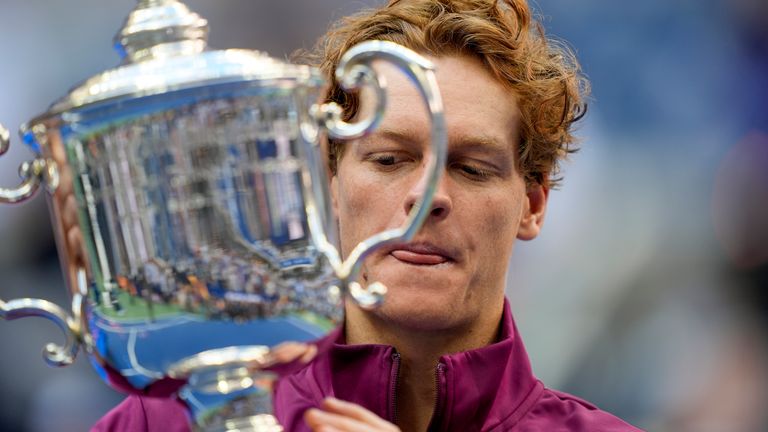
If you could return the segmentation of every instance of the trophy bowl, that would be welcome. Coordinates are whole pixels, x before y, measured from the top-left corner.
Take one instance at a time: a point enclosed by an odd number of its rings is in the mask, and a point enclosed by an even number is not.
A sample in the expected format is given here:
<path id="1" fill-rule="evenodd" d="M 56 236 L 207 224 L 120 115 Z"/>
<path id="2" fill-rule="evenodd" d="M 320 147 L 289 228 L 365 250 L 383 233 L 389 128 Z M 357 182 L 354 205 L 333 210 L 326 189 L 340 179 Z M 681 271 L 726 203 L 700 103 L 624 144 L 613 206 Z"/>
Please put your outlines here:
<path id="1" fill-rule="evenodd" d="M 336 78 L 346 90 L 369 86 L 378 101 L 372 116 L 346 122 L 338 105 L 318 102 L 326 83 L 317 69 L 277 61 L 258 51 L 206 49 L 207 22 L 176 0 L 140 0 L 114 40 L 123 64 L 82 82 L 43 113 L 20 128 L 21 139 L 36 152 L 33 160 L 20 166 L 21 185 L 12 189 L 0 189 L 0 203 L 21 202 L 44 186 L 71 303 L 66 309 L 41 299 L 0 300 L 0 316 L 7 320 L 34 315 L 54 321 L 67 336 L 64 345 L 46 345 L 43 358 L 54 367 L 70 364 L 81 346 L 101 376 L 113 387 L 128 392 L 180 398 L 187 406 L 196 431 L 282 431 L 271 412 L 272 385 L 277 376 L 310 361 L 324 346 L 312 343 L 342 323 L 345 298 L 373 308 L 385 299 L 386 287 L 376 281 L 363 286 L 356 282 L 364 256 L 388 242 L 409 241 L 425 218 L 445 161 L 445 128 L 441 102 L 430 62 L 410 50 L 388 42 L 369 41 L 349 49 L 337 67 Z M 330 206 L 325 159 L 320 149 L 321 138 L 354 139 L 374 130 L 385 110 L 386 88 L 371 66 L 376 60 L 394 63 L 418 86 L 432 118 L 432 145 L 425 177 L 425 193 L 402 227 L 377 234 L 359 244 L 344 260 L 336 248 L 335 224 Z M 9 132 L 0 125 L 0 155 L 9 147 Z"/>

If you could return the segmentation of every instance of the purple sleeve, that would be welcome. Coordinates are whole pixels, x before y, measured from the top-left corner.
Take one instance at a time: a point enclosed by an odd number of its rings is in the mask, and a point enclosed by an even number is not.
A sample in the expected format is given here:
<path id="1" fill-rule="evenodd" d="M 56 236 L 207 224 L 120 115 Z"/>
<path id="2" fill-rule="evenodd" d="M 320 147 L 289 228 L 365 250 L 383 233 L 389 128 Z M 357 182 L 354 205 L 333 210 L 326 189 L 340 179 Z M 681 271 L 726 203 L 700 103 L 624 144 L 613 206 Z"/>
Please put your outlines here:
<path id="1" fill-rule="evenodd" d="M 175 399 L 155 398 L 131 395 L 97 422 L 90 432 L 190 432 L 185 408 L 183 404 Z"/>

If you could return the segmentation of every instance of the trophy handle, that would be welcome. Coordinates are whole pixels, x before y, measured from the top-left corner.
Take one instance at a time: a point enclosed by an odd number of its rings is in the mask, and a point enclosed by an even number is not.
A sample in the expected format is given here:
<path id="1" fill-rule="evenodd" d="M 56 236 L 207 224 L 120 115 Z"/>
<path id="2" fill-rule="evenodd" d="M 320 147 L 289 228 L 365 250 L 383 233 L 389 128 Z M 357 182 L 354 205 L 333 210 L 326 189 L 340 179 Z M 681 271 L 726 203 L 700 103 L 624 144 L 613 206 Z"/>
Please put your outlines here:
<path id="1" fill-rule="evenodd" d="M 77 325 L 62 308 L 46 300 L 23 298 L 5 302 L 0 299 L 0 318 L 11 320 L 32 316 L 48 319 L 56 324 L 63 332 L 65 336 L 65 341 L 64 345 L 49 343 L 44 347 L 43 356 L 46 362 L 51 366 L 59 367 L 69 365 L 73 363 L 78 350 L 77 335 Z"/>
<path id="2" fill-rule="evenodd" d="M 389 243 L 411 240 L 423 223 L 431 210 L 431 203 L 446 162 L 447 134 L 442 101 L 437 84 L 432 62 L 411 50 L 389 41 L 367 41 L 354 46 L 345 53 L 336 69 L 336 78 L 344 90 L 357 89 L 364 85 L 373 86 L 377 96 L 377 107 L 372 115 L 353 124 L 342 121 L 342 110 L 335 102 L 313 107 L 313 115 L 328 132 L 331 138 L 354 139 L 371 132 L 378 126 L 384 114 L 386 101 L 385 82 L 376 75 L 371 66 L 372 61 L 378 59 L 389 61 L 397 67 L 416 84 L 429 109 L 431 121 L 431 155 L 428 161 L 425 175 L 420 181 L 426 184 L 424 194 L 411 210 L 405 222 L 401 227 L 379 233 L 359 243 L 351 252 L 345 261 L 341 262 L 338 252 L 323 236 L 316 241 L 320 250 L 326 253 L 343 286 L 357 303 L 364 308 L 373 308 L 382 302 L 387 289 L 381 282 L 372 282 L 365 289 L 356 281 L 364 258 L 377 248 Z M 313 233 L 322 231 L 311 229 Z"/>
<path id="3" fill-rule="evenodd" d="M 25 162 L 19 167 L 19 174 L 22 179 L 22 183 L 14 189 L 10 189 L 0 188 L 0 203 L 15 203 L 23 201 L 33 196 L 36 192 L 42 180 L 45 179 L 46 183 L 50 190 L 54 190 L 58 184 L 58 174 L 54 164 L 49 162 L 45 159 L 39 157 L 31 161 Z M 10 145 L 10 135 L 8 130 L 0 123 L 0 155 L 4 154 L 8 149 Z"/>
<path id="4" fill-rule="evenodd" d="M 0 299 L 0 318 L 10 320 L 31 316 L 46 318 L 54 322 L 65 333 L 65 342 L 63 346 L 52 343 L 47 344 L 42 352 L 45 360 L 50 366 L 63 366 L 71 364 L 74 360 L 78 350 L 76 325 L 62 308 L 46 300 L 24 298 L 5 302 Z M 0 188 L 0 203 L 16 203 L 29 198 L 34 195 L 43 179 L 52 190 L 58 183 L 58 175 L 54 164 L 38 157 L 32 161 L 22 164 L 19 171 L 23 181 L 16 189 L 6 189 Z M 0 155 L 4 154 L 9 148 L 10 138 L 8 130 L 0 124 Z"/>

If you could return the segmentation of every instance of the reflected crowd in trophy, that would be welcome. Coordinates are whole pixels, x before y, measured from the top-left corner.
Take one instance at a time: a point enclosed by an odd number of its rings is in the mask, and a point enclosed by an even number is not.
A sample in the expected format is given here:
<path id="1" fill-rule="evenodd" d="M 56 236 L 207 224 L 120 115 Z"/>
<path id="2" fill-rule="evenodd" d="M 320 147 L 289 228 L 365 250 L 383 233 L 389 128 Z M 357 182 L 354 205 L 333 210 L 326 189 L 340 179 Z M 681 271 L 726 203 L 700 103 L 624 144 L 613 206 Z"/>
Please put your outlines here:
<path id="1" fill-rule="evenodd" d="M 234 316 L 272 316 L 286 311 L 269 309 L 276 306 L 327 304 L 313 289 L 304 289 L 301 281 L 311 277 L 320 284 L 333 285 L 333 278 L 322 270 L 321 257 L 309 244 L 307 221 L 303 215 L 304 201 L 298 162 L 294 156 L 298 133 L 286 119 L 263 120 L 271 114 L 268 108 L 255 99 L 236 102 L 239 107 L 221 100 L 210 103 L 198 103 L 185 111 L 160 113 L 161 121 L 154 119 L 142 120 L 147 126 L 116 127 L 97 140 L 92 138 L 84 150 L 93 156 L 87 170 L 103 183 L 94 204 L 106 216 L 109 235 L 116 237 L 111 243 L 123 266 L 113 278 L 119 288 L 133 297 L 146 298 L 154 302 L 183 305 L 187 310 L 204 314 L 222 313 Z M 136 181 L 126 165 L 138 162 L 146 167 L 147 178 Z M 124 148 L 140 147 L 141 161 L 128 160 Z M 144 202 L 155 200 L 166 203 L 168 208 L 147 209 Z M 165 184 L 160 174 L 174 172 L 173 182 Z M 115 298 L 110 301 L 122 315 L 122 302 Z M 274 130 L 256 130 L 253 125 L 273 125 Z M 231 309 L 226 311 L 206 310 L 205 305 Z M 180 145 L 166 146 L 167 140 L 183 144 L 184 152 L 180 152 Z M 236 243 L 220 244 L 223 238 L 237 238 Z M 157 231 L 148 235 L 142 231 L 148 225 Z M 247 163 L 251 160 L 268 160 L 266 164 Z M 241 157 L 243 152 L 256 152 L 253 157 Z M 211 298 L 234 300 L 239 302 L 217 302 Z M 283 281 L 271 278 L 278 271 Z M 327 316 L 335 316 L 328 304 Z M 255 241 L 267 237 L 270 243 Z M 229 215 L 220 209 L 230 209 Z M 116 160 L 124 160 L 122 167 Z"/>

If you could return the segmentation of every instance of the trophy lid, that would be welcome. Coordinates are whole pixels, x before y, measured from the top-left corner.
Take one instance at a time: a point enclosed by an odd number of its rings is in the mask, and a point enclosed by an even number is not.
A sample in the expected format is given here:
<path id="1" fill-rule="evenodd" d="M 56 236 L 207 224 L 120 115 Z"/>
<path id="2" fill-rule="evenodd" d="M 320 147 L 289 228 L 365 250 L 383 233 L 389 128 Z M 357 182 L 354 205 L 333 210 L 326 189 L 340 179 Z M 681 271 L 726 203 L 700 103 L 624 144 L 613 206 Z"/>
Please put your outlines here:
<path id="1" fill-rule="evenodd" d="M 267 87 L 292 88 L 298 85 L 321 86 L 323 81 L 319 72 L 314 68 L 282 62 L 257 51 L 237 49 L 209 51 L 207 47 L 208 22 L 178 0 L 140 0 L 137 6 L 130 14 L 121 30 L 115 37 L 115 46 L 124 61 L 119 67 L 105 71 L 86 80 L 71 90 L 69 94 L 53 103 L 42 119 L 87 106 L 137 98 L 209 85 L 249 81 Z"/>

